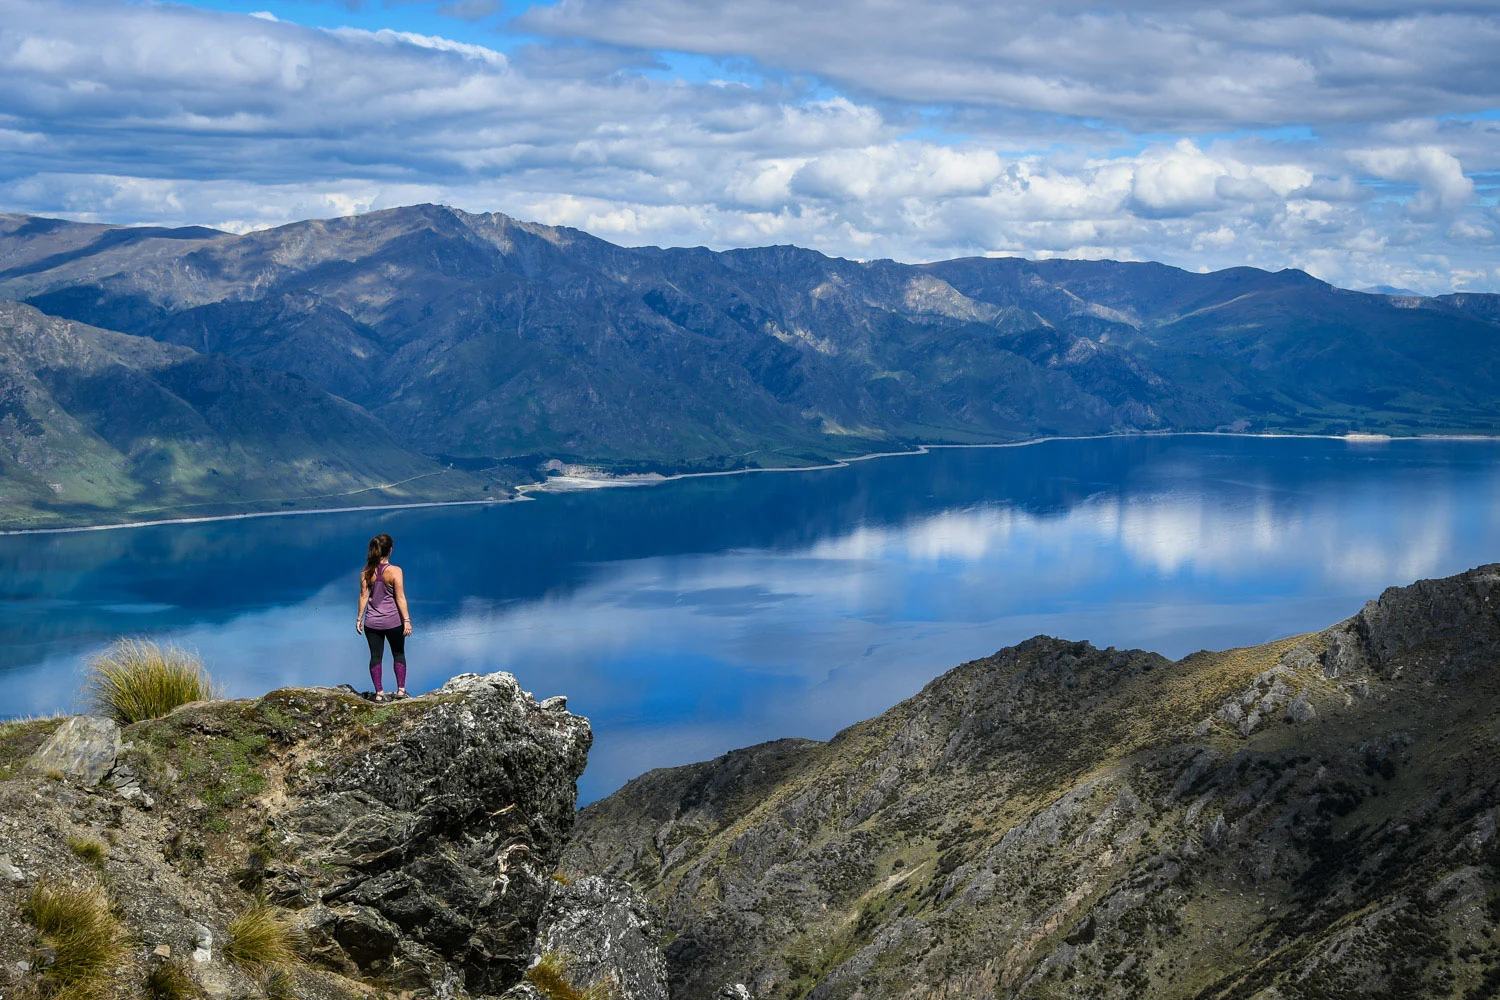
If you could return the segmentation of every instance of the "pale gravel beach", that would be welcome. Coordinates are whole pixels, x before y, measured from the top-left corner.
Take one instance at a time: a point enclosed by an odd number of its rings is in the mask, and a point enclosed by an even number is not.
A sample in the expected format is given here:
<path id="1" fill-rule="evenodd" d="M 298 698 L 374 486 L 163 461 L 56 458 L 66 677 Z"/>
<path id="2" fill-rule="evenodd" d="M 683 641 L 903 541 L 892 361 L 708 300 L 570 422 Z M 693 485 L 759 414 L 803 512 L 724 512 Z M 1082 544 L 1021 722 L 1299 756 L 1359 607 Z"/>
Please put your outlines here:
<path id="1" fill-rule="evenodd" d="M 1273 439 L 1315 439 L 1345 441 L 1352 444 L 1379 445 L 1405 441 L 1449 441 L 1500 442 L 1500 435 L 1420 435 L 1398 436 L 1363 434 L 1330 435 L 1277 433 L 1253 434 L 1213 431 L 1176 431 L 1104 435 L 1053 436 L 1010 442 L 959 444 L 927 444 L 908 451 L 877 452 L 819 465 L 681 473 L 669 475 L 652 474 L 613 476 L 554 476 L 541 483 L 517 486 L 515 497 L 470 500 L 418 502 L 253 512 L 48 528 L 0 529 L 0 536 L 61 534 L 265 518 L 448 507 L 491 506 L 533 500 L 532 494 L 565 493 L 599 489 L 651 486 L 680 480 L 736 476 L 767 473 L 800 473 L 848 468 L 851 464 L 886 458 L 921 456 L 936 450 L 1001 449 L 1028 447 L 1052 442 L 1136 438 L 1207 437 Z"/>

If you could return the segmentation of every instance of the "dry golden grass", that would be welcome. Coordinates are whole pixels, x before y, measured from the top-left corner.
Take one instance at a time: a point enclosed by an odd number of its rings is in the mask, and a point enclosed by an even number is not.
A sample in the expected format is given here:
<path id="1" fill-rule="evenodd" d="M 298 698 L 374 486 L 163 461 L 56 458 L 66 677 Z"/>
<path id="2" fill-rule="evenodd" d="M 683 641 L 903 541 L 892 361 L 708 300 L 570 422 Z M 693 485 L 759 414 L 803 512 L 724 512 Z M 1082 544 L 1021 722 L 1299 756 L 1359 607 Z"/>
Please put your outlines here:
<path id="1" fill-rule="evenodd" d="M 280 909 L 258 900 L 230 922 L 224 953 L 229 960 L 240 966 L 253 971 L 265 971 L 297 963 L 299 959 L 295 949 L 295 932 Z"/>
<path id="2" fill-rule="evenodd" d="M 212 698 L 215 693 L 211 679 L 199 657 L 176 646 L 162 646 L 149 640 L 122 639 L 90 660 L 87 687 L 92 701 L 100 712 L 123 725 L 163 716 L 182 704 Z"/>
<path id="3" fill-rule="evenodd" d="M 108 896 L 102 887 L 65 885 L 42 880 L 34 888 L 26 905 L 26 915 L 40 933 L 39 947 L 52 951 L 53 960 L 44 973 L 44 982 L 54 1000 L 97 1000 L 110 994 L 114 968 L 125 955 L 123 928 L 111 911 Z"/>
<path id="4" fill-rule="evenodd" d="M 84 837 L 70 836 L 66 841 L 68 847 L 77 857 L 101 870 L 107 857 L 107 849 L 104 844 L 99 841 Z"/>

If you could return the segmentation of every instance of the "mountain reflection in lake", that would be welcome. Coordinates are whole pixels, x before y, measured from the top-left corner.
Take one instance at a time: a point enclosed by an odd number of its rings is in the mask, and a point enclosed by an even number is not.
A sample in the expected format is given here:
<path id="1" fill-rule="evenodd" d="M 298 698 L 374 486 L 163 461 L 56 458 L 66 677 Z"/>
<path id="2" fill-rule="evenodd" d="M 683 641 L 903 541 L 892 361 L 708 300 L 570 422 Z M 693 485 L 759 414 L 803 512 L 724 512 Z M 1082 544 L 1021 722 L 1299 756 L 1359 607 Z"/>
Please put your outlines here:
<path id="1" fill-rule="evenodd" d="M 49 712 L 75 704 L 82 659 L 118 635 L 148 633 L 198 649 L 233 696 L 291 683 L 366 683 L 364 643 L 353 633 L 354 579 L 369 534 L 390 531 L 409 582 L 416 633 L 410 647 L 414 689 L 424 690 L 461 671 L 512 670 L 539 697 L 566 692 L 572 710 L 592 717 L 598 740 L 581 791 L 588 801 L 648 768 L 706 758 L 730 748 L 787 735 L 821 737 L 883 710 L 951 666 L 1040 632 L 1179 655 L 1317 629 L 1349 615 L 1385 587 L 1500 559 L 1500 443 L 1484 441 L 1345 441 L 1190 436 L 1052 442 L 1021 448 L 944 450 L 813 472 L 683 480 L 658 486 L 544 496 L 533 502 L 485 507 L 321 515 L 61 535 L 0 537 L 1 715 Z"/>

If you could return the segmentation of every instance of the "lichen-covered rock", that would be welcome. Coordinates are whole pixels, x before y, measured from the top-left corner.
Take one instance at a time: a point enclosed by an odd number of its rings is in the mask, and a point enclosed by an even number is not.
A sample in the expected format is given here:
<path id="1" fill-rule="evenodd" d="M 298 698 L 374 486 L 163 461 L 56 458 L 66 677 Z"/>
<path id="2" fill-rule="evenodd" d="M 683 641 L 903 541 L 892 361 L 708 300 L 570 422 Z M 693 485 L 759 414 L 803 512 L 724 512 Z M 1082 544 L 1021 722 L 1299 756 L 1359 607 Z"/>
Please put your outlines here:
<path id="1" fill-rule="evenodd" d="M 604 982 L 614 994 L 629 1000 L 668 1000 L 666 963 L 658 946 L 656 919 L 644 897 L 623 880 L 590 876 L 565 885 L 557 885 L 550 895 L 541 918 L 536 947 L 536 956 L 559 955 L 572 982 L 580 991 Z"/>
<path id="2" fill-rule="evenodd" d="M 0 783 L 0 841 L 24 882 L 0 877 L 0 967 L 30 960 L 35 935 L 23 918 L 24 897 L 34 879 L 104 885 L 130 939 L 131 959 L 117 977 L 120 998 L 139 996 L 144 971 L 163 954 L 174 957 L 210 996 L 259 996 L 258 971 L 234 965 L 229 925 L 260 896 L 283 908 L 305 962 L 293 976 L 298 997 L 427 995 L 448 1000 L 499 995 L 520 981 L 532 954 L 540 914 L 575 814 L 576 787 L 592 738 L 588 722 L 553 704 L 544 710 L 509 674 L 461 675 L 430 694 L 380 707 L 343 690 L 288 688 L 256 700 L 196 703 L 113 733 L 92 723 L 62 724 L 25 772 Z M 88 767 L 37 767 L 41 760 L 92 761 Z"/>
<path id="3" fill-rule="evenodd" d="M 85 785 L 96 785 L 113 769 L 122 745 L 119 725 L 110 719 L 93 716 L 76 716 L 67 719 L 33 755 L 28 764 L 30 770 L 41 773 L 55 772 L 76 780 Z"/>

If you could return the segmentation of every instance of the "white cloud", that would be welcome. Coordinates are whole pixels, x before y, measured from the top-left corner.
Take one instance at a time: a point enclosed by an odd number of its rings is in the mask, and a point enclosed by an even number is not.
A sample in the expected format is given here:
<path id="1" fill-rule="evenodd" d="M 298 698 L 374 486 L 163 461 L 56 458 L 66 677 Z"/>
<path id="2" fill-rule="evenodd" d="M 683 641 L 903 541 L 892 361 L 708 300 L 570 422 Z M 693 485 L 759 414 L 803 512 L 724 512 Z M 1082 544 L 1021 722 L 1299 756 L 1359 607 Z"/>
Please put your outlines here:
<path id="1" fill-rule="evenodd" d="M 1407 204 L 1409 212 L 1420 217 L 1428 217 L 1441 213 L 1450 213 L 1462 208 L 1474 196 L 1475 184 L 1465 175 L 1458 159 L 1440 148 L 1428 146 L 1388 148 L 1350 151 L 1350 159 L 1376 177 L 1389 180 L 1410 182 L 1418 185 L 1417 195 Z"/>
<path id="2" fill-rule="evenodd" d="M 1130 122 L 1154 128 L 1188 129 L 1382 120 L 1494 108 L 1500 95 L 1500 24 L 1493 3 L 1348 4 L 1269 0 L 1231 5 L 1159 0 L 1104 4 L 1088 0 L 934 0 L 906 4 L 877 0 L 835 0 L 810 6 L 797 0 L 763 0 L 754 4 L 708 4 L 693 0 L 564 0 L 556 5 L 533 7 L 519 21 L 526 30 L 629 46 L 755 59 L 768 69 L 814 74 L 867 95 L 904 102 L 968 104 Z"/>
<path id="3" fill-rule="evenodd" d="M 1354 285 L 1397 283 L 1432 291 L 1498 285 L 1489 253 L 1497 222 L 1492 199 L 1464 172 L 1500 170 L 1500 122 L 1406 117 L 1331 127 L 1327 136 L 1132 136 L 1124 119 L 1093 124 L 1035 114 L 1108 78 L 1122 93 L 1148 86 L 1130 33 L 1151 32 L 1157 46 L 1219 45 L 1246 22 L 1167 3 L 1158 18 L 1080 13 L 1065 3 L 1050 15 L 1098 54 L 1094 83 L 1054 70 L 1013 85 L 1031 96 L 1024 114 L 980 93 L 922 114 L 860 85 L 841 92 L 751 74 L 746 84 L 673 76 L 656 54 L 569 41 L 504 48 L 407 31 L 326 30 L 175 5 L 96 0 L 0 0 L 0 209 L 121 222 L 200 223 L 238 229 L 427 200 L 586 228 L 618 242 L 726 246 L 793 241 L 835 254 L 912 260 L 985 253 L 1160 259 L 1194 269 L 1242 264 L 1307 267 L 1327 279 Z M 1378 40 L 1409 69 L 1408 90 L 1428 57 L 1419 19 L 1353 18 L 1342 4 L 1326 2 L 1313 13 L 1318 30 L 1372 53 Z M 1223 51 L 1221 87 L 1238 87 L 1248 103 L 1265 103 L 1272 84 L 1234 62 L 1255 46 L 1286 49 L 1287 16 L 1267 0 L 1253 39 Z M 956 36 L 991 23 L 979 7 L 947 1 L 933 8 L 930 32 L 912 34 L 915 50 L 949 45 L 959 72 L 984 46 Z M 704 17 L 656 0 L 630 0 L 671 50 L 708 50 Z M 878 64 L 885 36 L 907 11 L 882 7 L 863 22 L 845 9 L 849 53 Z M 1063 50 L 1032 32 L 997 45 L 1016 66 L 1051 66 Z M 897 59 L 890 74 L 916 73 L 935 94 L 947 71 Z M 546 17 L 551 31 L 592 8 L 568 0 Z M 727 42 L 756 57 L 759 35 L 742 25 Z M 790 39 L 786 66 L 816 72 L 817 61 L 794 61 L 802 42 Z M 820 36 L 826 11 L 787 35 Z M 1150 87 L 1197 87 L 1185 70 Z M 1474 70 L 1464 86 L 1486 96 L 1487 71 Z M 1475 11 L 1453 4 L 1441 16 L 1474 19 Z"/>

